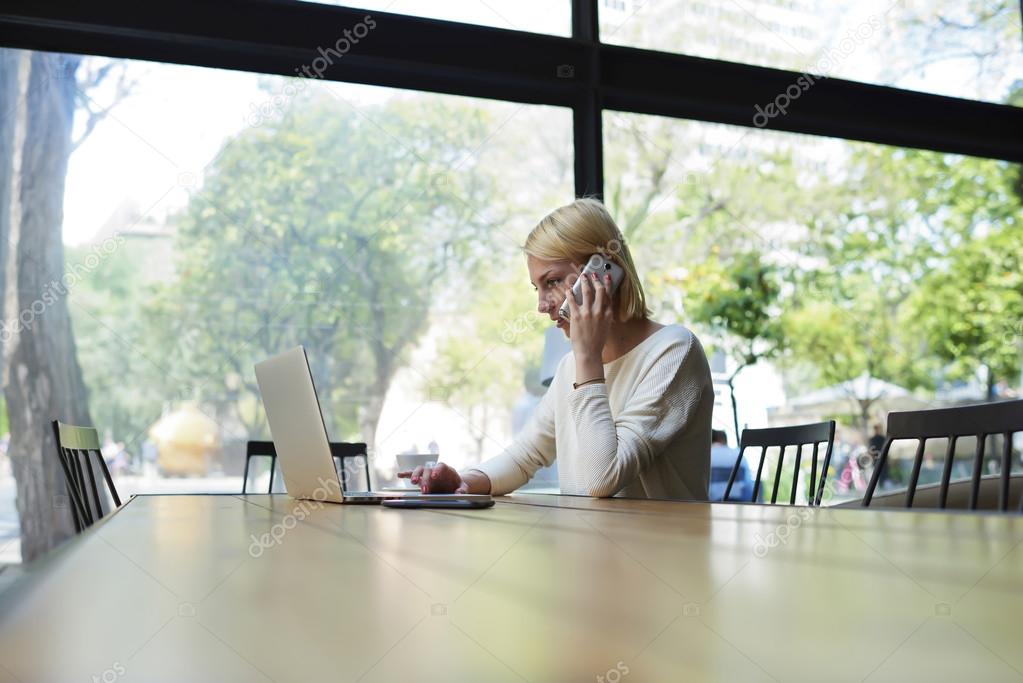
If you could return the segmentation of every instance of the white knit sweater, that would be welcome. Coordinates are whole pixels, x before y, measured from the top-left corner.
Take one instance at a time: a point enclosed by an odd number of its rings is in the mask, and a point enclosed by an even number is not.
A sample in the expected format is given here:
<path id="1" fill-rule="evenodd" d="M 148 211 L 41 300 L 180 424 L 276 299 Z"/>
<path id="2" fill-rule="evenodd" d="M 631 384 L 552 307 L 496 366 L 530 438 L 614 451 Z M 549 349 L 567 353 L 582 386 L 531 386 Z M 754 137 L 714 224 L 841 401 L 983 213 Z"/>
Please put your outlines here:
<path id="1" fill-rule="evenodd" d="M 571 353 L 561 360 L 551 384 L 528 424 L 513 444 L 497 456 L 475 468 L 489 476 L 494 496 L 507 493 L 525 484 L 540 467 L 548 466 L 557 458 L 561 493 L 603 497 L 612 496 L 698 500 L 707 500 L 714 391 L 707 359 L 699 341 L 686 327 L 671 325 L 661 328 L 623 356 L 604 365 L 606 382 L 574 388 L 576 363 Z"/>

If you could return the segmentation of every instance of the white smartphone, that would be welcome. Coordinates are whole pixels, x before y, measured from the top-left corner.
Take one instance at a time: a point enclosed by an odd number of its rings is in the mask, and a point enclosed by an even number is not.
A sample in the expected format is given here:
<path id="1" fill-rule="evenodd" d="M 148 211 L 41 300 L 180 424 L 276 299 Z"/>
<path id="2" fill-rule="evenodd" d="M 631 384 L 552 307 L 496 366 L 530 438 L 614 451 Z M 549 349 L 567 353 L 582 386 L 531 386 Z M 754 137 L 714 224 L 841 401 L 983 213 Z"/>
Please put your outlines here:
<path id="1" fill-rule="evenodd" d="M 582 304 L 582 278 L 592 273 L 597 273 L 603 283 L 604 274 L 611 274 L 611 288 L 612 294 L 616 291 L 624 276 L 624 271 L 622 267 L 598 253 L 590 256 L 579 278 L 573 286 L 572 291 L 577 304 Z M 566 320 L 570 320 L 570 309 L 567 297 L 559 310 L 559 316 Z"/>

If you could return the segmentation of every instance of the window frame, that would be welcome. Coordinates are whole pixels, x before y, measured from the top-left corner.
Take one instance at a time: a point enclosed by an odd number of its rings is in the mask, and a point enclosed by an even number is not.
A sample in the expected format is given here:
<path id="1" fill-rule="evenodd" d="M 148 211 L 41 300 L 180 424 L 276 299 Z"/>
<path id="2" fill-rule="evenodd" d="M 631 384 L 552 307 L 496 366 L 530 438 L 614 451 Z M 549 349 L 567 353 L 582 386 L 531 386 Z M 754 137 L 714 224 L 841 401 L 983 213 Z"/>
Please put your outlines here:
<path id="1" fill-rule="evenodd" d="M 600 43 L 598 0 L 572 0 L 572 34 L 570 38 L 293 0 L 96 0 L 86 4 L 73 0 L 9 0 L 0 11 L 0 46 L 183 64 L 290 76 L 319 55 L 317 47 L 333 45 L 342 31 L 371 14 L 378 25 L 369 37 L 323 72 L 323 79 L 516 102 L 572 107 L 576 195 L 603 196 L 602 116 L 604 109 L 753 127 L 754 106 L 772 101 L 799 78 L 799 72 Z M 772 117 L 762 128 L 1012 161 L 1023 163 L 1023 108 L 829 78 L 819 81 L 793 103 L 787 115 Z"/>

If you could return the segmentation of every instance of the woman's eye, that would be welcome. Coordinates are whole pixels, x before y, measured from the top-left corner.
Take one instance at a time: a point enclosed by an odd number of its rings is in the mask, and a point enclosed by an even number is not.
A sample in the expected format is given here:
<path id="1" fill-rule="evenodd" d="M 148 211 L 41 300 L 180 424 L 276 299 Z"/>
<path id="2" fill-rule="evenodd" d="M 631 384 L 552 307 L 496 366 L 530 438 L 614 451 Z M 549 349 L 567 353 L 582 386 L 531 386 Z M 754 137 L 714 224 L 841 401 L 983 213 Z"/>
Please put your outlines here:
<path id="1" fill-rule="evenodd" d="M 548 279 L 546 283 L 548 287 L 553 287 L 560 283 L 561 279 Z"/>

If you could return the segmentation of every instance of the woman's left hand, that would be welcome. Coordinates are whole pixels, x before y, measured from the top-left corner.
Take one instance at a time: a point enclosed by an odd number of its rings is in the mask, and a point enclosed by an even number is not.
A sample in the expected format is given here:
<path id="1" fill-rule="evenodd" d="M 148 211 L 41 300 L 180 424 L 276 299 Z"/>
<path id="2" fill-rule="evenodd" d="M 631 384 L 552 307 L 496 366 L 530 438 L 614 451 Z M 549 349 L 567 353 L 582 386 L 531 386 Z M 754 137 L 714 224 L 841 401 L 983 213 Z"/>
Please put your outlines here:
<path id="1" fill-rule="evenodd" d="M 582 304 L 577 303 L 571 290 L 572 284 L 567 279 L 561 284 L 564 296 L 568 299 L 570 311 L 570 341 L 577 363 L 600 364 L 603 348 L 607 340 L 611 324 L 614 318 L 610 275 L 606 275 L 602 278 L 595 274 L 579 275 L 583 281 L 581 285 Z"/>

